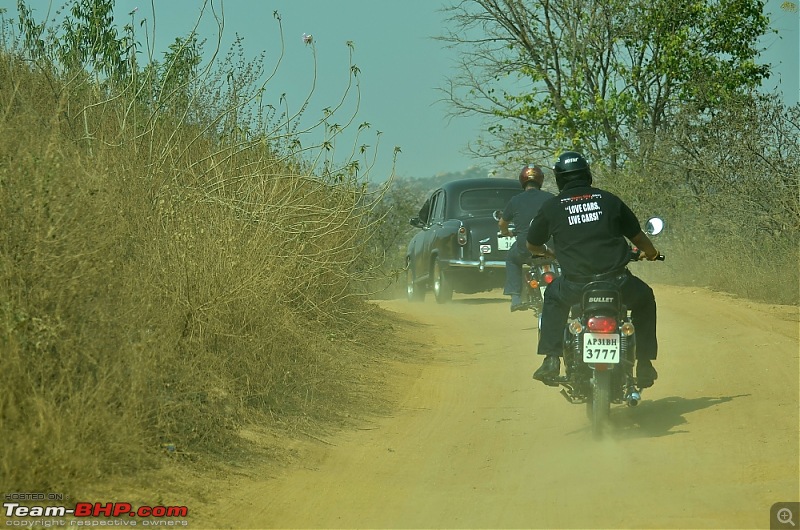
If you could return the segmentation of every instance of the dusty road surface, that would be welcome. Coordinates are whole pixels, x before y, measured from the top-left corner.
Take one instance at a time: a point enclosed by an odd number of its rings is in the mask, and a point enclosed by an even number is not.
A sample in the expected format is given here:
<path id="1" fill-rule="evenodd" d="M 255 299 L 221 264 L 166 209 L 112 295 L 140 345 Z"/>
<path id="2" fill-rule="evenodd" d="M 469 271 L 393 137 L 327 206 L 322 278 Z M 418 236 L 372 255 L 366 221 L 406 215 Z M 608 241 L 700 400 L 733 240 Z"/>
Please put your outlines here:
<path id="1" fill-rule="evenodd" d="M 431 299 L 418 305 L 401 300 L 380 303 L 389 310 L 420 322 L 430 348 L 423 362 L 389 365 L 399 373 L 397 407 L 392 415 L 372 421 L 362 429 L 341 433 L 323 443 L 310 440 L 299 463 L 263 480 L 242 482 L 217 496 L 212 518 L 192 525 L 232 528 L 769 528 L 772 503 L 799 500 L 798 407 L 798 308 L 761 305 L 702 290 L 655 285 L 659 309 L 659 379 L 638 407 L 612 406 L 613 433 L 600 442 L 591 437 L 583 405 L 570 405 L 556 390 L 530 379 L 541 359 L 532 354 L 537 333 L 531 313 L 509 313 L 507 300 L 498 293 L 456 297 L 452 303 L 441 307 Z"/>

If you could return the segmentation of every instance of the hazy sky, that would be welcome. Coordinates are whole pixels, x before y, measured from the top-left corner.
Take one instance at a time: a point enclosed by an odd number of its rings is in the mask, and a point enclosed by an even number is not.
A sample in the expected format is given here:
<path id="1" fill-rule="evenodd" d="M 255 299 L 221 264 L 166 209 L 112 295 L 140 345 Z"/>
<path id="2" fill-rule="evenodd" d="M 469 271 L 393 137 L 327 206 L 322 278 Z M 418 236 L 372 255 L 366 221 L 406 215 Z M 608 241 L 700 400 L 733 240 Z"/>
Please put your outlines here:
<path id="1" fill-rule="evenodd" d="M 361 99 L 355 123 L 369 122 L 372 128 L 357 143 L 375 146 L 375 130 L 382 131 L 377 163 L 371 174 L 372 180 L 381 181 L 389 174 L 394 146 L 402 148 L 395 171 L 401 176 L 426 177 L 442 172 L 463 170 L 473 165 L 490 166 L 489 161 L 472 159 L 463 152 L 465 145 L 481 135 L 481 121 L 476 118 L 446 118 L 447 104 L 440 101 L 444 95 L 437 90 L 453 72 L 457 54 L 432 37 L 443 34 L 444 16 L 439 10 L 452 0 L 227 0 L 223 3 L 215 0 L 213 5 L 224 7 L 223 53 L 228 50 L 236 35 L 243 36 L 246 54 L 253 58 L 266 51 L 265 67 L 270 72 L 278 59 L 281 42 L 273 12 L 278 11 L 282 18 L 285 53 L 276 76 L 267 86 L 266 100 L 276 105 L 283 92 L 290 111 L 298 111 L 312 85 L 314 65 L 313 48 L 302 41 L 303 34 L 312 34 L 316 51 L 317 76 L 316 87 L 303 121 L 308 125 L 321 116 L 321 108 L 335 106 L 342 96 L 348 81 L 349 63 L 347 41 L 354 43 L 353 62 L 360 68 Z M 767 83 L 771 87 L 779 83 L 788 104 L 797 103 L 800 90 L 800 47 L 799 14 L 780 10 L 781 0 L 767 0 L 767 9 L 779 34 L 766 37 L 761 43 L 768 49 L 762 60 L 775 64 L 774 77 Z M 185 36 L 199 19 L 201 0 L 154 0 L 156 29 L 155 43 L 158 56 L 178 36 Z M 131 20 L 126 14 L 137 8 L 136 21 L 152 21 L 151 2 L 144 0 L 117 0 L 117 14 L 120 25 Z M 209 12 L 203 15 L 198 31 L 201 37 L 207 39 L 206 52 L 212 51 L 219 30 Z M 355 100 L 350 96 L 344 110 L 332 121 L 343 124 L 349 119 Z M 49 2 L 38 0 L 27 3 L 35 8 L 37 21 L 45 15 Z M 0 0 L 0 6 L 14 13 L 15 0 Z M 346 143 L 338 143 L 337 153 L 348 151 Z M 53 6 L 61 6 L 64 2 L 54 0 Z M 136 29 L 143 40 L 143 29 Z"/>

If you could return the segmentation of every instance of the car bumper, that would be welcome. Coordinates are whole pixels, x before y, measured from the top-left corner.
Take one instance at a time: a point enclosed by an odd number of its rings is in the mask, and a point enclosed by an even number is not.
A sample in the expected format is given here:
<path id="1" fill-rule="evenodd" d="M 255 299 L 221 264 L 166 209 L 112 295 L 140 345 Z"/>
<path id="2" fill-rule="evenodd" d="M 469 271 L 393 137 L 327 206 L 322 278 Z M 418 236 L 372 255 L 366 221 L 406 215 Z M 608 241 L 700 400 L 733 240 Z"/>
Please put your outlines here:
<path id="1" fill-rule="evenodd" d="M 477 260 L 465 260 L 461 259 L 453 260 L 449 260 L 448 263 L 450 267 L 468 268 L 478 269 L 479 271 L 483 271 L 486 269 L 504 269 L 506 265 L 505 261 L 487 260 L 482 256 Z"/>

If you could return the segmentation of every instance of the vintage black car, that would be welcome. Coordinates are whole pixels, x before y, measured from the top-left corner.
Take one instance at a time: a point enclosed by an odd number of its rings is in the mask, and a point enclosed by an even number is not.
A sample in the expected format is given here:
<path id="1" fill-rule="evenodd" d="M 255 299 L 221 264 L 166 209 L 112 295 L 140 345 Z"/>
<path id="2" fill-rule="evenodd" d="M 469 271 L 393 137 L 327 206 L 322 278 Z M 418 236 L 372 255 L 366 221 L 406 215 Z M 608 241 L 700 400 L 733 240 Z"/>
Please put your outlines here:
<path id="1" fill-rule="evenodd" d="M 431 195 L 421 208 L 418 216 L 410 220 L 412 225 L 421 229 L 411 240 L 408 246 L 406 258 L 407 272 L 407 296 L 410 301 L 422 301 L 428 289 L 432 289 L 437 302 L 445 303 L 452 299 L 453 292 L 469 294 L 487 291 L 504 285 L 506 252 L 515 239 L 499 236 L 497 222 L 493 216 L 495 211 L 504 209 L 512 197 L 522 191 L 519 181 L 501 178 L 476 178 L 453 181 L 445 184 Z"/>

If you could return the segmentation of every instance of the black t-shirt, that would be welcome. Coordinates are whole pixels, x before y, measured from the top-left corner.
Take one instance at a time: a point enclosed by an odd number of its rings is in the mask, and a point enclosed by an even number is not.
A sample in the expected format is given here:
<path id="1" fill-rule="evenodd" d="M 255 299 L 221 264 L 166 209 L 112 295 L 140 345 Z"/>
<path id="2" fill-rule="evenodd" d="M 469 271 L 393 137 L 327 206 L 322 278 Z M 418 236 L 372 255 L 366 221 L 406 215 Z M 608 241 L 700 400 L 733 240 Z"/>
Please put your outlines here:
<path id="1" fill-rule="evenodd" d="M 531 187 L 524 192 L 516 195 L 510 200 L 502 214 L 502 218 L 507 222 L 513 222 L 515 226 L 516 238 L 518 247 L 525 249 L 525 243 L 528 228 L 534 218 L 539 212 L 543 204 L 554 197 L 551 193 Z"/>
<path id="2" fill-rule="evenodd" d="M 566 275 L 592 275 L 605 273 L 625 266 L 629 260 L 630 248 L 625 238 L 630 239 L 641 231 L 639 221 L 627 205 L 619 198 L 610 192 L 592 187 L 585 182 L 579 181 L 567 183 L 561 193 L 545 203 L 531 225 L 527 239 L 533 245 L 543 245 L 552 235 L 556 257 Z"/>

